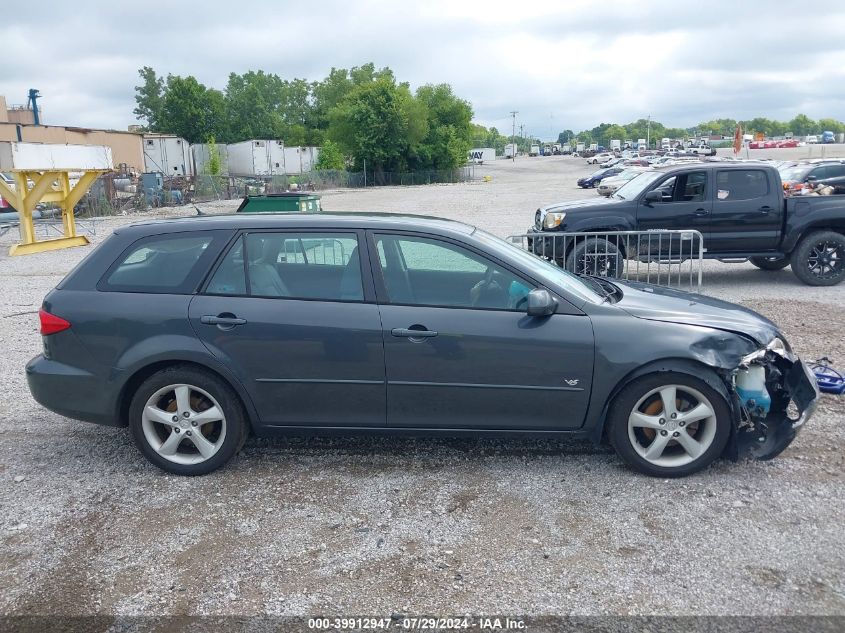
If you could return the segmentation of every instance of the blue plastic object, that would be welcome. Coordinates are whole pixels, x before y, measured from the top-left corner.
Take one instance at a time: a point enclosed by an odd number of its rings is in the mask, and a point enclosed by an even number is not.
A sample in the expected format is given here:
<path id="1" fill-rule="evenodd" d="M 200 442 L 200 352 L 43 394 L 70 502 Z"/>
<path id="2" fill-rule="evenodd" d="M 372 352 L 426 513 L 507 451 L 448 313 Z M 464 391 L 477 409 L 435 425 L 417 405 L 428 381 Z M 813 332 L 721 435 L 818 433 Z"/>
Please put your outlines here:
<path id="1" fill-rule="evenodd" d="M 814 373 L 820 391 L 837 395 L 842 395 L 845 391 L 845 376 L 829 366 L 830 359 L 824 357 L 810 364 L 810 368 Z"/>

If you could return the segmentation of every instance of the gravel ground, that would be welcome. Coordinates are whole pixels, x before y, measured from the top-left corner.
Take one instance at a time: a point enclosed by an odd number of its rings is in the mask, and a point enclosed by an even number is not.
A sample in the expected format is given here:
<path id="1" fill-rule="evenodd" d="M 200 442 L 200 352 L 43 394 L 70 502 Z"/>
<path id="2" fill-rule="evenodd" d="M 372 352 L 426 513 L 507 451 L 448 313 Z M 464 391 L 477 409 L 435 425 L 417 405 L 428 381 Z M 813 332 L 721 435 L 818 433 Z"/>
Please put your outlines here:
<path id="1" fill-rule="evenodd" d="M 35 313 L 44 294 L 89 250 L 84 248 L 16 258 L 5 255 L 13 235 L 0 239 L 0 343 L 2 347 L 0 421 L 0 614 L 127 615 L 242 614 L 331 615 L 411 613 L 630 614 L 845 614 L 845 504 L 843 465 L 845 406 L 841 397 L 824 396 L 819 412 L 787 452 L 771 462 L 718 463 L 704 473 L 682 480 L 656 480 L 630 473 L 609 450 L 571 441 L 436 439 L 251 439 L 240 456 L 222 471 L 196 480 L 168 476 L 143 461 L 125 431 L 75 422 L 46 411 L 30 399 L 22 366 L 40 347 Z M 574 178 L 590 170 L 578 159 L 551 157 L 479 166 L 477 174 L 493 176 L 489 183 L 326 192 L 325 209 L 423 213 L 467 220 L 503 236 L 526 229 L 539 204 L 596 194 L 575 189 Z M 779 322 L 797 351 L 807 359 L 825 355 L 845 363 L 845 285 L 819 290 L 798 284 L 788 270 L 768 274 L 750 266 L 706 263 L 704 292 L 744 303 Z M 100 221 L 97 240 L 135 217 Z M 201 206 L 210 213 L 234 208 L 226 202 Z M 150 215 L 193 213 L 185 208 Z"/>

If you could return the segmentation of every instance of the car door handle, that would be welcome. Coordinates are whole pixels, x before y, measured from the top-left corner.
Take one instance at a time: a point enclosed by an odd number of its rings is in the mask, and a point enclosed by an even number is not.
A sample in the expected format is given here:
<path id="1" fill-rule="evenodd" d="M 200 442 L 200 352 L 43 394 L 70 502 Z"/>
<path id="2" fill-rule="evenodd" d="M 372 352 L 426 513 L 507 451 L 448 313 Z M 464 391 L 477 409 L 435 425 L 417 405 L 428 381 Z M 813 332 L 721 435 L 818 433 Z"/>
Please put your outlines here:
<path id="1" fill-rule="evenodd" d="M 763 215 L 769 214 L 769 213 L 772 209 L 772 208 L 768 206 L 764 206 L 759 209 L 759 210 Z"/>
<path id="2" fill-rule="evenodd" d="M 391 330 L 391 335 L 395 337 L 416 338 L 430 338 L 438 336 L 438 331 L 401 328 L 395 328 Z"/>
<path id="3" fill-rule="evenodd" d="M 700 217 L 706 216 L 709 214 L 709 210 L 705 208 L 699 208 L 695 211 L 694 215 Z"/>
<path id="4" fill-rule="evenodd" d="M 221 315 L 217 316 L 209 315 L 205 315 L 200 318 L 201 324 L 216 325 L 222 328 L 231 328 L 235 326 L 242 325 L 247 323 L 246 319 L 238 318 L 234 316 L 225 316 Z"/>

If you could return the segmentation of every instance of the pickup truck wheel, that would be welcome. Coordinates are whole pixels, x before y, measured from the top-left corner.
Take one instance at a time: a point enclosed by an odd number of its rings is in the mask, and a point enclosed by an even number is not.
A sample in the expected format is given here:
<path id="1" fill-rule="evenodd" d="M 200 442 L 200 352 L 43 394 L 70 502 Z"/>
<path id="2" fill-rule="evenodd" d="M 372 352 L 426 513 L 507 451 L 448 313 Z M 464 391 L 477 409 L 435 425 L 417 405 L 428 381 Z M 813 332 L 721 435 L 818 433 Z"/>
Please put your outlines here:
<path id="1" fill-rule="evenodd" d="M 845 277 L 845 235 L 832 231 L 818 231 L 808 235 L 799 242 L 791 256 L 791 262 L 792 270 L 797 277 L 806 284 L 816 286 L 831 286 L 842 282 Z"/>
<path id="2" fill-rule="evenodd" d="M 577 243 L 570 251 L 566 258 L 565 269 L 576 274 L 587 274 L 608 277 L 618 277 L 623 271 L 624 264 L 622 255 L 618 248 L 606 239 L 598 238 L 589 238 Z"/>
<path id="3" fill-rule="evenodd" d="M 784 257 L 751 257 L 749 260 L 752 264 L 760 269 L 770 271 L 774 271 L 781 270 L 790 264 L 789 260 Z"/>

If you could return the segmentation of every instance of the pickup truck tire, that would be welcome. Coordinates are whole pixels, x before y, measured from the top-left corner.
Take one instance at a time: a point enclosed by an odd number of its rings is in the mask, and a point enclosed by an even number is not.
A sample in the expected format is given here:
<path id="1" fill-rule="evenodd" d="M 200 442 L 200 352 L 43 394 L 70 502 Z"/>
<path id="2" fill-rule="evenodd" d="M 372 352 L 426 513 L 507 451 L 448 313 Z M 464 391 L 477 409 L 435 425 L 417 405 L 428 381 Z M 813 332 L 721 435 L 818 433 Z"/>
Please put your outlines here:
<path id="1" fill-rule="evenodd" d="M 803 237 L 791 254 L 791 262 L 792 270 L 799 279 L 806 284 L 816 286 L 830 286 L 835 285 L 845 280 L 845 235 L 834 231 L 817 231 Z"/>
<path id="2" fill-rule="evenodd" d="M 773 271 L 781 270 L 790 264 L 789 259 L 784 257 L 751 257 L 749 260 L 752 264 L 762 270 Z"/>
<path id="3" fill-rule="evenodd" d="M 622 273 L 624 266 L 624 259 L 622 254 L 616 246 L 606 239 L 598 238 L 590 238 L 578 242 L 570 249 L 565 261 L 565 269 L 576 274 L 584 273 L 601 276 L 612 277 L 617 277 Z"/>

